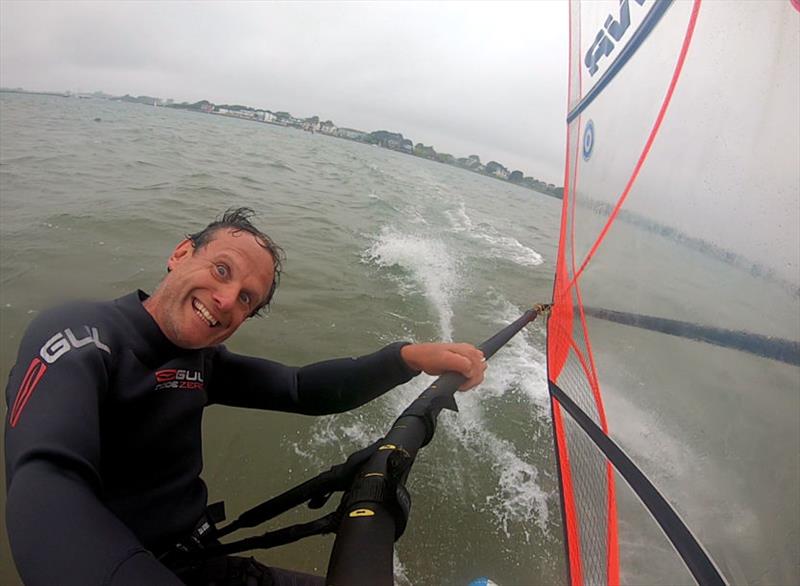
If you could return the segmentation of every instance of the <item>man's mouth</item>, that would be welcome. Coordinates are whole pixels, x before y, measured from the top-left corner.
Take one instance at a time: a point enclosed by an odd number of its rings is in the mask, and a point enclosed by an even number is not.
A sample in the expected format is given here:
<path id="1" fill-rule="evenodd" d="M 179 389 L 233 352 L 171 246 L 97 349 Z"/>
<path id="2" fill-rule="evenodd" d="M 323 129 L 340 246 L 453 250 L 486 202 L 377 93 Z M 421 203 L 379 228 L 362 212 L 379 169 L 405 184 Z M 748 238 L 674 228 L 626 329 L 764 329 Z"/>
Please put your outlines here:
<path id="1" fill-rule="evenodd" d="M 193 308 L 196 314 L 202 318 L 211 327 L 216 327 L 220 323 L 203 304 L 197 299 L 193 297 L 192 304 Z"/>

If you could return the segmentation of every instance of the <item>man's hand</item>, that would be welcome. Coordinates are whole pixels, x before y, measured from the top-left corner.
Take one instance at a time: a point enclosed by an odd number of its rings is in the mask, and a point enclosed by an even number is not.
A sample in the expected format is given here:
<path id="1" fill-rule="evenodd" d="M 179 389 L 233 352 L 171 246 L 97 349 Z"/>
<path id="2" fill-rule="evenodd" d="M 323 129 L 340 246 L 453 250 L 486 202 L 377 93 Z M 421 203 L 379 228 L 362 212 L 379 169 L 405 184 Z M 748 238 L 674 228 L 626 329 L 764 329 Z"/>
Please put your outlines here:
<path id="1" fill-rule="evenodd" d="M 468 379 L 462 384 L 459 390 L 467 390 L 481 383 L 484 378 L 484 373 L 487 367 L 483 353 L 471 344 L 461 343 L 423 343 L 421 344 L 410 344 L 401 348 L 401 356 L 409 367 L 415 370 L 419 370 L 431 375 L 438 375 L 451 371 L 460 373 Z"/>

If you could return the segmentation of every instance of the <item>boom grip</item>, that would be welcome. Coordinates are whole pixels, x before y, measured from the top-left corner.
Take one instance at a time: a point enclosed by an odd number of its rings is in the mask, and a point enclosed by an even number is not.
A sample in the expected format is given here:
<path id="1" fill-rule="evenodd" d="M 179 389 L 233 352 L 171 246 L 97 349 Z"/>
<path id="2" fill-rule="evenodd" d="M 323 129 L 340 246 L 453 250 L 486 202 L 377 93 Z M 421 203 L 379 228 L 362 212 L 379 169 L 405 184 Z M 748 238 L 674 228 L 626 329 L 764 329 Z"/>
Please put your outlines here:
<path id="1" fill-rule="evenodd" d="M 326 586 L 393 586 L 393 544 L 404 530 L 410 507 L 410 497 L 403 486 L 418 451 L 432 439 L 439 411 L 446 408 L 457 411 L 454 394 L 466 378 L 458 373 L 449 372 L 439 377 L 413 401 L 395 422 L 376 452 L 359 471 L 350 489 L 343 497 L 340 509 L 342 517 L 330 558 L 326 581 Z M 478 346 L 487 360 L 542 311 L 546 310 L 547 306 L 536 306 Z"/>

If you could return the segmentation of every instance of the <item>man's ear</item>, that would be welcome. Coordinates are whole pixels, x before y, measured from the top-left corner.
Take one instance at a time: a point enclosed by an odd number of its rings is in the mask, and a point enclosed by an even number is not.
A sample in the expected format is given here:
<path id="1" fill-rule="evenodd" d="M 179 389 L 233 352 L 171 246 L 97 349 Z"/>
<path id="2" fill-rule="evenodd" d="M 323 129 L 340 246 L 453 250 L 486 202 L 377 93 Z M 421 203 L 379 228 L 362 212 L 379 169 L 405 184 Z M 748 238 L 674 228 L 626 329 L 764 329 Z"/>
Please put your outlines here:
<path id="1" fill-rule="evenodd" d="M 191 239 L 186 238 L 179 243 L 173 251 L 167 262 L 167 271 L 170 272 L 179 264 L 184 260 L 192 255 L 194 251 L 194 245 Z"/>

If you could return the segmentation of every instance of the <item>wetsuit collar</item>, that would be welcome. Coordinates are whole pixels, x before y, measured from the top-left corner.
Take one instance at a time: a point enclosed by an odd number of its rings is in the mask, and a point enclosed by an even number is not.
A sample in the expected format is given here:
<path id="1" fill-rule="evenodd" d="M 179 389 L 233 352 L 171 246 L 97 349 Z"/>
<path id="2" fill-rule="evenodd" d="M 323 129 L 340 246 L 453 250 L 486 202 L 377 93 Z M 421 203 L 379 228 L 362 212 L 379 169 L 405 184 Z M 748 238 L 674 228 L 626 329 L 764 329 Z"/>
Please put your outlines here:
<path id="1" fill-rule="evenodd" d="M 134 348 L 137 355 L 142 359 L 149 358 L 148 362 L 155 360 L 160 363 L 165 359 L 189 352 L 188 350 L 178 347 L 167 338 L 148 311 L 144 308 L 143 302 L 150 296 L 142 290 L 138 290 L 118 299 L 114 302 L 132 326 L 132 332 L 135 336 Z"/>

